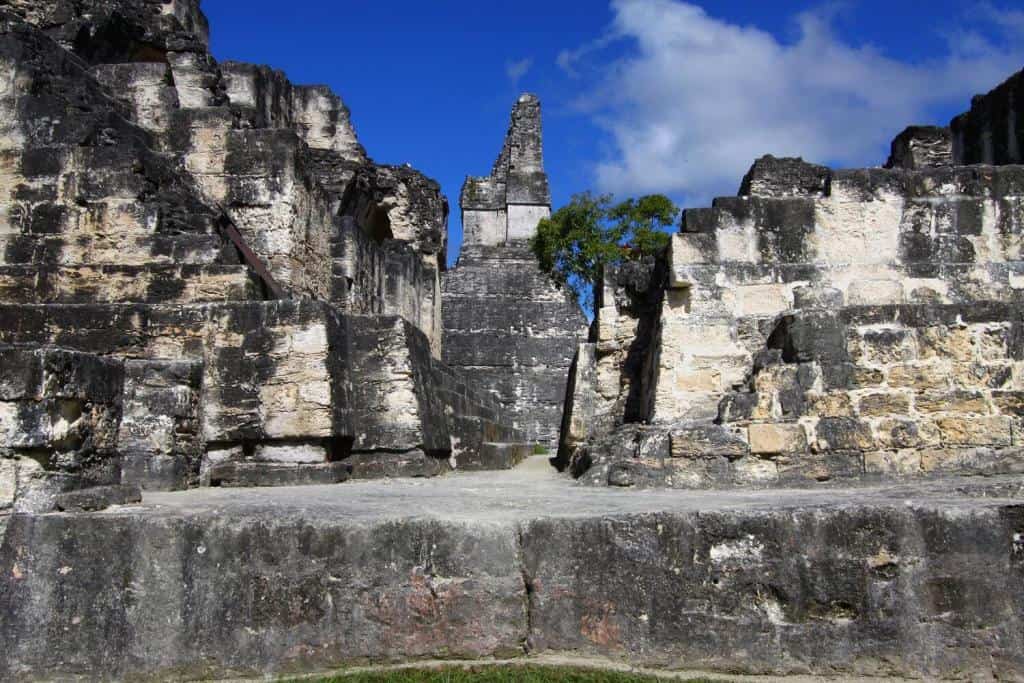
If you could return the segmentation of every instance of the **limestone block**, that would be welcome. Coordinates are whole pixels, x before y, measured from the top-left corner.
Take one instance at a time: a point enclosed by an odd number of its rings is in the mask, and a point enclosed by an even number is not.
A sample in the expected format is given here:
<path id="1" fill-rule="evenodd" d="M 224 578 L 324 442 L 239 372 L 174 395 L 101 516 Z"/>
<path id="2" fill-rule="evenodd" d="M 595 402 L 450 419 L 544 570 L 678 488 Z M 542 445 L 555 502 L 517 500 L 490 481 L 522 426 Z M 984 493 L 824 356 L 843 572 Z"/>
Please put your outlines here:
<path id="1" fill-rule="evenodd" d="M 941 359 L 957 361 L 971 361 L 974 356 L 974 348 L 972 343 L 971 332 L 965 327 L 931 326 L 919 329 L 917 333 L 919 356 L 922 360 Z"/>
<path id="2" fill-rule="evenodd" d="M 596 409 L 595 401 L 597 396 L 595 344 L 580 344 L 577 348 L 576 356 L 571 367 L 566 394 L 566 403 L 563 410 L 559 449 L 561 454 L 563 449 L 586 441 L 592 427 Z"/>
<path id="3" fill-rule="evenodd" d="M 906 129 L 893 140 L 891 147 L 891 154 L 886 167 L 912 170 L 948 166 L 954 164 L 952 132 L 948 127 L 924 126 L 911 126 Z"/>
<path id="4" fill-rule="evenodd" d="M 127 99 L 132 105 L 135 120 L 142 128 L 159 133 L 166 132 L 170 126 L 174 111 L 179 105 L 177 92 L 173 86 L 169 67 L 165 63 L 153 62 L 146 63 L 108 64 L 94 67 L 92 71 L 99 81 L 120 97 Z"/>
<path id="5" fill-rule="evenodd" d="M 797 309 L 813 309 L 817 308 L 836 309 L 843 305 L 844 295 L 842 291 L 836 288 L 817 285 L 813 286 L 803 285 L 794 288 L 793 292 L 794 300 L 793 307 Z"/>
<path id="6" fill-rule="evenodd" d="M 922 451 L 915 448 L 892 451 L 872 451 L 864 454 L 866 473 L 875 474 L 905 476 L 922 473 Z"/>
<path id="7" fill-rule="evenodd" d="M 238 462 L 244 460 L 245 452 L 243 445 L 229 445 L 227 446 L 209 446 L 203 456 L 201 463 L 199 475 L 199 482 L 201 486 L 211 486 L 211 478 L 210 473 L 219 465 L 230 462 Z"/>
<path id="8" fill-rule="evenodd" d="M 941 434 L 936 425 L 927 420 L 917 420 L 906 417 L 888 417 L 873 421 L 876 443 L 883 449 L 894 449 L 918 448 L 940 444 Z"/>
<path id="9" fill-rule="evenodd" d="M 737 316 L 774 316 L 784 312 L 793 307 L 793 296 L 789 286 L 781 284 L 772 284 L 770 285 L 754 285 L 737 287 L 735 291 L 737 304 L 736 312 Z"/>
<path id="10" fill-rule="evenodd" d="M 1008 337 L 1010 333 L 1010 324 L 994 325 L 972 326 L 972 330 L 977 359 L 983 362 L 991 362 L 1006 361 L 1009 352 Z"/>
<path id="11" fill-rule="evenodd" d="M 707 369 L 685 369 L 679 368 L 674 374 L 674 388 L 679 391 L 686 392 L 714 392 L 722 390 L 722 376 L 719 371 Z"/>
<path id="12" fill-rule="evenodd" d="M 216 63 L 210 55 L 196 52 L 170 52 L 167 56 L 173 75 L 173 79 L 177 92 L 178 99 L 182 107 L 188 109 L 196 109 L 218 105 L 223 100 L 217 88 L 219 79 Z"/>
<path id="13" fill-rule="evenodd" d="M 136 485 L 120 485 L 99 486 L 63 493 L 56 496 L 55 506 L 59 511 L 80 513 L 101 511 L 116 505 L 128 505 L 141 502 L 142 498 L 142 490 Z"/>
<path id="14" fill-rule="evenodd" d="M 985 388 L 994 389 L 1011 388 L 1013 377 L 1013 365 L 1007 362 L 990 364 L 976 363 L 956 363 L 952 365 L 951 379 L 956 386 L 970 389 L 975 388 Z"/>
<path id="15" fill-rule="evenodd" d="M 857 413 L 863 417 L 875 417 L 895 414 L 902 415 L 908 414 L 910 409 L 910 392 L 900 391 L 902 392 L 873 392 L 864 394 L 859 397 L 857 404 Z"/>
<path id="16" fill-rule="evenodd" d="M 199 468 L 202 450 L 200 431 L 200 395 L 202 371 L 201 363 L 178 361 L 146 361 L 130 360 L 125 363 L 125 391 L 122 399 L 123 413 L 117 437 L 118 450 L 122 458 L 121 483 L 141 486 L 145 490 L 172 490 L 186 488 L 191 474 Z"/>
<path id="17" fill-rule="evenodd" d="M 816 200 L 815 229 L 810 237 L 816 262 L 831 264 L 892 264 L 899 258 L 899 230 L 903 214 L 904 198 L 894 192 L 880 190 L 874 201 L 865 202 L 862 190 L 855 186 L 857 182 L 834 176 L 830 198 Z M 860 288 L 864 295 L 896 295 L 896 286 L 879 284 Z M 852 305 L 854 298 L 847 294 L 847 303 Z"/>
<path id="18" fill-rule="evenodd" d="M 740 433 L 715 425 L 674 430 L 670 434 L 670 454 L 672 458 L 701 458 L 724 457 L 730 460 L 736 460 L 743 457 L 749 453 L 750 449 Z"/>
<path id="19" fill-rule="evenodd" d="M 756 455 L 776 454 L 802 452 L 807 449 L 807 436 L 802 424 L 750 424 L 749 429 L 750 452 Z"/>
<path id="20" fill-rule="evenodd" d="M 855 413 L 853 403 L 849 394 L 845 392 L 809 392 L 806 396 L 807 404 L 807 414 L 820 417 L 853 417 Z"/>
<path id="21" fill-rule="evenodd" d="M 669 256 L 670 262 L 670 278 L 674 286 L 686 281 L 686 277 L 679 277 L 677 273 L 684 271 L 684 267 L 690 265 L 715 263 L 717 259 L 717 242 L 714 234 L 693 233 L 686 232 L 673 234 L 671 239 Z"/>
<path id="22" fill-rule="evenodd" d="M 993 449 L 985 447 L 951 447 L 924 449 L 920 451 L 921 465 L 921 471 L 928 474 L 947 473 L 971 473 L 997 471 L 1003 468 L 1000 462 L 1002 449 Z"/>
<path id="23" fill-rule="evenodd" d="M 993 403 L 998 409 L 1000 414 L 1018 417 L 1024 416 L 1024 391 L 992 391 L 992 398 Z"/>
<path id="24" fill-rule="evenodd" d="M 329 150 L 338 154 L 346 160 L 360 163 L 366 161 L 366 153 L 356 136 L 349 110 L 339 97 L 328 88 L 320 86 L 293 86 L 293 112 L 294 122 L 302 138 L 312 149 Z"/>
<path id="25" fill-rule="evenodd" d="M 779 482 L 783 484 L 793 484 L 804 485 L 809 481 L 822 482 L 860 477 L 864 473 L 863 454 L 857 450 L 836 450 L 813 455 L 801 454 L 779 456 L 775 458 L 779 472 Z"/>
<path id="26" fill-rule="evenodd" d="M 986 414 L 991 412 L 984 394 L 978 391 L 959 390 L 950 392 L 927 392 L 919 394 L 915 397 L 915 407 L 918 412 L 927 413 L 937 413 L 944 412 L 953 413 Z"/>
<path id="27" fill-rule="evenodd" d="M 949 369 L 944 365 L 932 362 L 933 363 L 904 363 L 891 366 L 886 373 L 886 379 L 890 387 L 897 388 L 909 388 L 918 391 L 937 391 L 947 389 L 950 385 Z"/>
<path id="28" fill-rule="evenodd" d="M 327 461 L 327 454 L 325 449 L 321 444 L 305 443 L 292 443 L 288 444 L 257 444 L 253 456 L 255 460 L 285 464 L 322 463 Z"/>
<path id="29" fill-rule="evenodd" d="M 778 158 L 768 155 L 757 159 L 742 181 L 739 194 L 745 196 L 749 195 L 771 197 L 813 197 L 825 195 L 830 172 L 826 167 L 809 163 L 800 158 Z"/>
<path id="30" fill-rule="evenodd" d="M 898 280 L 870 280 L 866 281 L 857 281 L 850 284 L 846 294 L 846 298 L 849 305 L 879 305 L 900 303 L 904 302 L 904 292 L 903 283 Z"/>
<path id="31" fill-rule="evenodd" d="M 815 428 L 815 439 L 814 443 L 816 451 L 849 451 L 853 450 L 864 451 L 877 450 L 876 442 L 870 424 L 863 421 L 851 418 L 821 418 Z"/>
<path id="32" fill-rule="evenodd" d="M 897 328 L 861 328 L 849 336 L 848 346 L 850 357 L 856 363 L 871 365 L 884 365 L 912 361 L 917 359 L 917 346 L 915 336 L 911 330 Z"/>
<path id="33" fill-rule="evenodd" d="M 536 233 L 538 224 L 543 219 L 550 218 L 551 213 L 550 206 L 544 205 L 521 205 L 509 204 L 507 209 L 508 223 L 507 240 L 511 241 L 516 240 L 524 241 L 532 237 Z"/>
<path id="34" fill-rule="evenodd" d="M 757 457 L 746 457 L 737 461 L 734 466 L 736 482 L 741 485 L 756 486 L 772 485 L 779 480 L 779 472 L 777 463 L 770 459 L 765 459 Z"/>
<path id="35" fill-rule="evenodd" d="M 8 510 L 13 506 L 17 487 L 17 460 L 9 458 L 0 458 L 0 514 Z"/>
<path id="36" fill-rule="evenodd" d="M 953 446 L 1008 446 L 1012 444 L 1012 431 L 1013 419 L 1003 416 L 992 416 L 988 417 L 944 417 L 936 419 L 942 445 Z"/>

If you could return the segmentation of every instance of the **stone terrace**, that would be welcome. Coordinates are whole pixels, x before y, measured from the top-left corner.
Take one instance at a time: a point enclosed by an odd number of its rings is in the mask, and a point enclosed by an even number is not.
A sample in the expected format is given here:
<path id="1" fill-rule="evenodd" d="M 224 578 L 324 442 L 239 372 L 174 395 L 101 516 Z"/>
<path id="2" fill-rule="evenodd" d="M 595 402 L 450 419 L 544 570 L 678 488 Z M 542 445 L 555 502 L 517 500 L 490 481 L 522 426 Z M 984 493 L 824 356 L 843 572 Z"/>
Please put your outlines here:
<path id="1" fill-rule="evenodd" d="M 841 489 L 712 492 L 632 491 L 566 486 L 541 457 L 505 474 L 460 474 L 433 480 L 349 483 L 340 496 L 337 487 L 211 490 L 147 494 L 142 504 L 90 515 L 48 514 L 12 518 L 0 557 L 2 626 L 0 672 L 6 680 L 252 676 L 424 658 L 483 658 L 559 652 L 610 657 L 648 666 L 747 673 L 1012 678 L 1024 670 L 1021 537 L 1024 490 L 1016 477 Z M 58 648 L 41 634 L 61 633 Z"/>

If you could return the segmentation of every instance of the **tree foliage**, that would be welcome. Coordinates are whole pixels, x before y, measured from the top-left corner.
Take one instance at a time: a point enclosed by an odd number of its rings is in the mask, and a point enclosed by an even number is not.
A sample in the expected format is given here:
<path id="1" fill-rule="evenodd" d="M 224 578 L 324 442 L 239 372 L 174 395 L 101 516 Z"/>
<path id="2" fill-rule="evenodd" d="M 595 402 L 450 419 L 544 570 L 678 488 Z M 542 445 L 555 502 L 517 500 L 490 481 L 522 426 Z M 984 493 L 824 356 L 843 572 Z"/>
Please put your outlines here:
<path id="1" fill-rule="evenodd" d="M 541 220 L 530 244 L 542 268 L 561 284 L 570 288 L 581 305 L 589 311 L 593 306 L 593 289 L 604 268 L 656 253 L 668 244 L 669 236 L 665 229 L 674 226 L 680 210 L 664 195 L 650 195 L 613 204 L 612 195 L 594 195 L 588 192 L 574 195 L 568 204 L 560 208 L 548 219 Z"/>

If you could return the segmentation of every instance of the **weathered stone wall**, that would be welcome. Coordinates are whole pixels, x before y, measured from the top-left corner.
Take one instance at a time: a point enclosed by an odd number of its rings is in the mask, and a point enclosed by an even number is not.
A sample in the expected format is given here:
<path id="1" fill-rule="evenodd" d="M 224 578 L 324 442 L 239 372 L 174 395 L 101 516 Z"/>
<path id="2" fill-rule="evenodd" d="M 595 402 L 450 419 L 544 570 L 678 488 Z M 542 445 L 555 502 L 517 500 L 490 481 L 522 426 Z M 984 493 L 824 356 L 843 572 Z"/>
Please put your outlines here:
<path id="1" fill-rule="evenodd" d="M 458 264 L 445 275 L 442 292 L 444 324 L 443 358 L 446 363 L 460 370 L 465 376 L 490 393 L 501 403 L 505 415 L 532 441 L 554 448 L 557 444 L 568 371 L 577 345 L 585 337 L 586 321 L 567 291 L 559 288 L 540 270 L 535 257 L 525 244 L 494 247 L 464 246 Z"/>
<path id="2" fill-rule="evenodd" d="M 829 307 L 915 303 L 965 303 L 973 301 L 1014 301 L 1024 264 L 1020 259 L 1024 173 L 1017 167 L 958 167 L 917 171 L 871 169 L 827 173 L 828 192 L 799 197 L 753 195 L 716 200 L 714 208 L 685 212 L 683 232 L 673 236 L 670 254 L 670 280 L 663 311 L 656 395 L 651 418 L 660 421 L 714 417 L 722 393 L 744 378 L 758 349 L 763 348 L 774 317 L 789 310 L 825 303 Z M 798 162 L 791 162 L 795 173 L 806 168 Z"/>
<path id="3" fill-rule="evenodd" d="M 92 355 L 59 350 L 23 349 L 4 346 L 0 348 L 0 461 L 4 470 L 4 495 L 0 502 L 0 516 L 12 509 L 20 513 L 53 510 L 57 495 L 65 491 L 92 486 L 120 483 L 120 461 L 117 446 L 124 375 L 123 364 Z"/>
<path id="4" fill-rule="evenodd" d="M 1006 397 L 1021 389 L 1014 340 L 1024 272 L 1024 170 L 1018 166 L 958 166 L 947 129 L 911 127 L 896 139 L 887 169 L 833 170 L 794 159 L 761 158 L 742 181 L 739 196 L 718 198 L 709 209 L 688 209 L 662 260 L 667 273 L 648 300 L 661 309 L 652 317 L 629 312 L 644 298 L 611 287 L 612 303 L 597 308 L 595 357 L 574 387 L 573 421 L 592 425 L 590 433 L 568 432 L 563 436 L 563 461 L 590 483 L 689 487 L 787 484 L 880 476 L 920 476 L 951 472 L 1018 471 L 1013 425 L 1017 415 Z M 797 361 L 794 351 L 811 332 L 822 337 Z M 999 118 L 976 100 L 972 115 L 994 122 Z M 608 407 L 620 423 L 653 424 L 608 430 Z M 1006 97 L 1017 76 L 986 99 Z M 639 399 L 632 412 L 621 396 L 631 394 Z M 626 348 L 639 352 L 627 368 Z"/>
<path id="5" fill-rule="evenodd" d="M 357 140 L 347 107 L 323 86 L 296 86 L 270 67 L 215 61 L 208 52 L 208 29 L 197 2 L 51 1 L 40 3 L 11 2 L 0 11 L 0 66 L 8 76 L 0 93 L 0 307 L 7 326 L 0 337 L 28 352 L 67 353 L 116 366 L 128 379 L 110 420 L 110 478 L 82 480 L 84 484 L 125 484 L 113 497 L 128 500 L 135 489 L 174 489 L 203 484 L 226 486 L 336 482 L 352 476 L 431 474 L 481 459 L 486 444 L 517 442 L 521 437 L 485 397 L 435 360 L 441 355 L 440 275 L 445 263 L 448 206 L 437 184 L 410 168 L 375 165 Z M 369 414 L 364 400 L 365 426 L 378 425 L 373 437 L 359 439 L 360 453 L 417 452 L 444 467 L 355 466 L 352 388 L 376 382 L 370 358 L 378 358 L 383 380 L 378 388 L 394 410 Z M 43 463 L 39 477 L 57 482 L 63 473 Z M 4 463 L 5 471 L 31 467 L 17 459 Z M 405 425 L 414 439 L 388 439 Z M 350 315 L 372 315 L 355 330 Z M 354 383 L 352 373 L 365 371 L 365 384 Z M 388 366 L 409 372 L 387 375 Z"/>
<path id="6" fill-rule="evenodd" d="M 609 657 L 638 665 L 739 674 L 1014 679 L 1024 672 L 1022 617 L 1019 484 L 915 494 L 898 488 L 839 494 L 717 494 L 624 496 L 605 491 L 545 489 L 541 496 L 519 482 L 496 489 L 481 477 L 464 487 L 425 492 L 423 486 L 352 484 L 354 499 L 326 489 L 308 489 L 302 497 L 235 491 L 158 495 L 152 504 L 94 515 L 28 515 L 12 517 L 0 553 L 0 676 L 7 680 L 121 679 L 260 677 L 330 669 L 368 661 L 503 657 L 547 652 Z"/>
<path id="7" fill-rule="evenodd" d="M 442 287 L 444 340 L 443 359 L 495 396 L 515 425 L 529 440 L 556 448 L 568 373 L 577 344 L 585 338 L 585 320 L 574 300 L 541 271 L 527 243 L 541 219 L 550 216 L 550 195 L 544 170 L 539 99 L 532 95 L 522 95 L 514 106 L 504 144 L 490 176 L 483 178 L 467 177 L 461 196 L 464 235 L 462 250 L 456 267 L 444 275 Z"/>
<path id="8" fill-rule="evenodd" d="M 1019 72 L 989 93 L 975 98 L 969 112 L 955 118 L 951 124 L 954 155 L 959 164 L 1024 164 L 1024 72 Z"/>
<path id="9" fill-rule="evenodd" d="M 440 357 L 442 337 L 440 274 L 430 260 L 423 258 L 409 243 L 399 240 L 374 241 L 348 216 L 336 222 L 335 236 L 332 240 L 332 286 L 331 299 L 341 310 L 357 314 L 397 315 L 408 321 L 427 336 L 433 357 Z"/>

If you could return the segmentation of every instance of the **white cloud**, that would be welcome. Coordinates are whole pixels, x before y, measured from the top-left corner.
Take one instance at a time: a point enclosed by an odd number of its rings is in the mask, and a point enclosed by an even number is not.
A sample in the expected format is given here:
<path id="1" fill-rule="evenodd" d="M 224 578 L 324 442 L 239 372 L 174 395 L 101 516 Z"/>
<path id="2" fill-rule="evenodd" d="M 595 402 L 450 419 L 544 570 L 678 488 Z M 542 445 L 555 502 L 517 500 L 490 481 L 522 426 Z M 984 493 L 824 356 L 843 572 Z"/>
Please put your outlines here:
<path id="1" fill-rule="evenodd" d="M 713 194 L 732 192 L 755 157 L 768 153 L 850 165 L 869 165 L 883 162 L 881 150 L 906 124 L 929 123 L 928 107 L 962 101 L 965 109 L 972 94 L 986 91 L 1024 65 L 1024 45 L 1021 12 L 1001 12 L 990 6 L 974 20 L 985 23 L 949 36 L 944 54 L 926 63 L 914 64 L 898 61 L 869 46 L 852 45 L 833 33 L 830 9 L 794 16 L 798 37 L 788 44 L 755 27 L 735 25 L 714 17 L 697 6 L 675 0 L 611 0 L 615 18 L 609 34 L 591 44 L 562 52 L 557 64 L 570 75 L 601 57 L 599 51 L 612 41 L 628 41 L 628 55 L 591 65 L 588 75 L 596 79 L 578 104 L 612 135 L 615 152 L 595 168 L 599 189 L 619 193 L 664 192 L 692 201 L 705 201 Z"/>
<path id="2" fill-rule="evenodd" d="M 525 58 L 521 60 L 505 62 L 506 75 L 513 85 L 517 85 L 519 81 L 523 78 L 533 65 L 533 58 Z"/>

